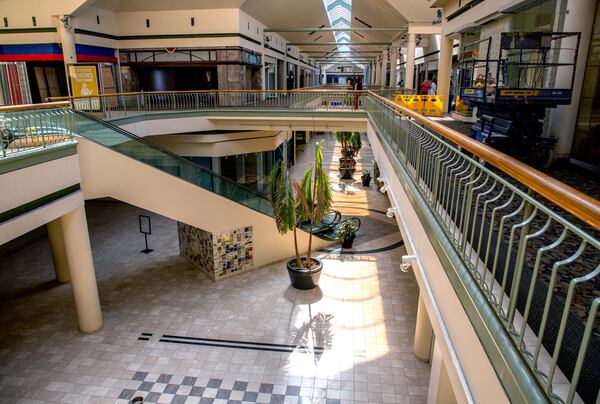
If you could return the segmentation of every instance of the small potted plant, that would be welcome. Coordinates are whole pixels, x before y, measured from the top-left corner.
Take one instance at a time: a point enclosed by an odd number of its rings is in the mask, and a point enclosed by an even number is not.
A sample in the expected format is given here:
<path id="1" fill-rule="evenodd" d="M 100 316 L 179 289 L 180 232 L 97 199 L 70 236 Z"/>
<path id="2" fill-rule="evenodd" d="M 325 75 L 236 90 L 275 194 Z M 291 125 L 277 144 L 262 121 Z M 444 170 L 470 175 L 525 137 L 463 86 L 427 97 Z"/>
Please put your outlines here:
<path id="1" fill-rule="evenodd" d="M 342 248 L 352 248 L 353 242 L 356 236 L 356 233 L 358 229 L 357 225 L 350 220 L 346 220 L 339 225 L 337 230 L 338 234 L 338 239 L 341 243 Z"/>
<path id="2" fill-rule="evenodd" d="M 370 171 L 365 169 L 362 174 L 361 178 L 363 186 L 369 186 L 370 184 L 371 179 L 372 179 Z"/>

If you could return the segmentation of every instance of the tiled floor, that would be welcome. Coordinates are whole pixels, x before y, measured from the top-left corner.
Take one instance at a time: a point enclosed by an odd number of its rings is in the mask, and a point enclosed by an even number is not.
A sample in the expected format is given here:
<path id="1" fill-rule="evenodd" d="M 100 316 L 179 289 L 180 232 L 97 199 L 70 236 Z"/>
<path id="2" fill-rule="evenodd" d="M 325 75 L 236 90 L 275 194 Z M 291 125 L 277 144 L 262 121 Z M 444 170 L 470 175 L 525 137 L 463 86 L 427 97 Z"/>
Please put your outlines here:
<path id="1" fill-rule="evenodd" d="M 332 173 L 337 204 L 345 215 L 361 215 L 365 225 L 355 243 L 355 254 L 319 253 L 325 264 L 319 288 L 307 292 L 292 289 L 282 262 L 214 283 L 179 256 L 175 221 L 152 214 L 153 234 L 150 238 L 151 255 L 140 254 L 144 240 L 137 231 L 137 215 L 144 212 L 132 206 L 108 202 L 88 203 L 87 211 L 105 327 L 91 336 L 78 333 L 70 285 L 55 284 L 47 239 L 42 238 L 19 252 L 0 259 L 0 402 L 13 403 L 63 402 L 72 403 L 127 403 L 138 395 L 150 402 L 220 403 L 257 402 L 327 402 L 412 403 L 425 401 L 430 367 L 416 360 L 412 351 L 418 289 L 413 274 L 398 270 L 403 247 L 372 254 L 360 252 L 389 246 L 401 240 L 392 219 L 385 217 L 386 197 L 375 189 L 347 184 L 341 187 Z M 371 164 L 367 145 L 361 156 L 361 164 Z M 330 136 L 328 158 L 337 160 Z M 310 153 L 300 153 L 300 164 Z"/>

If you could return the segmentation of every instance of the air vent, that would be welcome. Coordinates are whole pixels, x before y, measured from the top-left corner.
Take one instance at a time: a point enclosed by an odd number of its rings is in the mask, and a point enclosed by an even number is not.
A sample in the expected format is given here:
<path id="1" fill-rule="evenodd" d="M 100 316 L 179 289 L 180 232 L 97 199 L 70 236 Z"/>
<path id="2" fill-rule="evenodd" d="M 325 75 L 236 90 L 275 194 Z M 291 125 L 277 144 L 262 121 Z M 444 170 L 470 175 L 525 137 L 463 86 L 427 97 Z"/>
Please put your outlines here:
<path id="1" fill-rule="evenodd" d="M 355 17 L 355 21 L 356 20 L 362 24 L 369 28 L 371 28 L 373 27 L 361 19 L 357 17 Z"/>
<path id="2" fill-rule="evenodd" d="M 150 26 L 150 20 L 148 19 L 145 20 L 146 26 L 148 29 Z"/>

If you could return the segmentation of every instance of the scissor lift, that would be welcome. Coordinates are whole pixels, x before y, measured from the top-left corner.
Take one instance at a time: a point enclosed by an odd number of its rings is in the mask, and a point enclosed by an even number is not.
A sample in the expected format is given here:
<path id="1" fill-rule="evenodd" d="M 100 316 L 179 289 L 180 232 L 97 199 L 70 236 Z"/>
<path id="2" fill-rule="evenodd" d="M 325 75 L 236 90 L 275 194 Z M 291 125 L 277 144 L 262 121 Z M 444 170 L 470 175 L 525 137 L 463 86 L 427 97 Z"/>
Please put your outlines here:
<path id="1" fill-rule="evenodd" d="M 534 32 L 501 33 L 499 48 L 494 50 L 492 38 L 484 39 L 465 45 L 462 50 L 460 64 L 460 97 L 468 106 L 477 107 L 477 121 L 471 129 L 474 138 L 528 163 L 535 165 L 547 166 L 552 160 L 554 147 L 558 139 L 551 136 L 544 136 L 543 132 L 546 109 L 571 103 L 573 85 L 580 38 L 580 33 Z M 482 48 L 486 56 L 481 58 Z"/>

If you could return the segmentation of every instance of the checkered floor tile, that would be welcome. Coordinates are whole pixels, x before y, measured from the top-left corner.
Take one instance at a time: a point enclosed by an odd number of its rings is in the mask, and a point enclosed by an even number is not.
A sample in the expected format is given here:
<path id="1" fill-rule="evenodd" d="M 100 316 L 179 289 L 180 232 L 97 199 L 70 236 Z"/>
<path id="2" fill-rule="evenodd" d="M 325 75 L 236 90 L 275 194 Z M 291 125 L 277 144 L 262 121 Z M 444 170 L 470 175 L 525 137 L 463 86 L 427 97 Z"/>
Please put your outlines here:
<path id="1" fill-rule="evenodd" d="M 227 381 L 213 378 L 205 379 L 189 376 L 176 378 L 175 376 L 167 374 L 151 374 L 147 372 L 136 372 L 132 380 L 138 383 L 137 389 L 124 389 L 118 397 L 118 403 L 130 403 L 137 397 L 141 397 L 144 403 L 171 403 L 175 404 L 206 403 L 222 404 L 263 403 L 285 404 L 294 403 L 311 403 L 317 401 L 329 404 L 340 404 L 340 399 L 327 399 L 325 390 L 311 392 L 310 396 L 306 397 L 300 395 L 301 387 L 292 385 L 282 386 L 265 383 L 256 383 L 241 381 Z"/>

